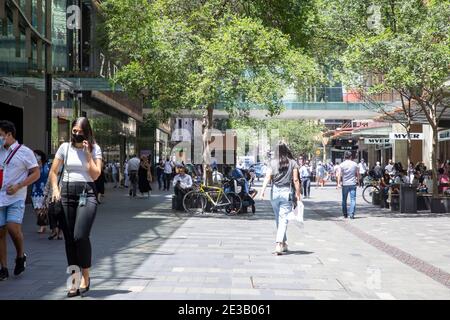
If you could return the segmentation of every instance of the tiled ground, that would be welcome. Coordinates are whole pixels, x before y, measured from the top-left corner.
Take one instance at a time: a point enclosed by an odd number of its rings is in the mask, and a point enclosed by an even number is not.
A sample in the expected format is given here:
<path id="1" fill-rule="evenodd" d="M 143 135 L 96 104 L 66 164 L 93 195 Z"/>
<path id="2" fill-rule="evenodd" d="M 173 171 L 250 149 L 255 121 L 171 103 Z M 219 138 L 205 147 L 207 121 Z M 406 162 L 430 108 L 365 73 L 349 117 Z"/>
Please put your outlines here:
<path id="1" fill-rule="evenodd" d="M 339 217 L 339 193 L 333 186 L 322 189 L 312 189 L 312 198 L 305 201 L 306 211 L 304 229 L 292 224 L 288 231 L 289 253 L 281 256 L 273 256 L 275 229 L 272 210 L 268 201 L 258 202 L 256 215 L 229 217 L 219 214 L 190 217 L 183 213 L 175 214 L 170 209 L 170 196 L 157 192 L 149 198 L 129 199 L 125 190 L 108 190 L 106 202 L 100 206 L 92 234 L 94 261 L 92 272 L 92 289 L 85 299 L 450 299 L 450 288 L 444 283 L 446 272 L 450 272 L 450 216 L 429 214 L 411 215 L 392 214 L 386 210 L 381 211 L 369 205 L 358 206 L 358 219 L 342 221 Z M 24 226 L 29 265 L 23 276 L 0 283 L 0 299 L 63 299 L 66 291 L 65 283 L 67 279 L 63 241 L 51 241 L 35 233 L 34 217 L 28 211 Z M 440 279 L 432 279 L 428 273 L 441 269 Z M 415 270 L 411 265 L 426 262 L 428 268 Z M 10 243 L 10 270 L 13 266 L 13 248 Z M 400 251 L 408 255 L 401 257 L 394 257 Z"/>

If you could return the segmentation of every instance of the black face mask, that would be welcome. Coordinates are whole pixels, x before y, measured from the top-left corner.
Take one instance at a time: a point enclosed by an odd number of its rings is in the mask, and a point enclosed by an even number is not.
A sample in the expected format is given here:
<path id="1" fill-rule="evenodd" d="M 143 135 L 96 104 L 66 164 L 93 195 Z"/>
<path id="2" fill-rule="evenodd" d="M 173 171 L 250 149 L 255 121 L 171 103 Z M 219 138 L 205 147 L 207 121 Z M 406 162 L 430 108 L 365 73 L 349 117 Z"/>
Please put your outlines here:
<path id="1" fill-rule="evenodd" d="M 76 143 L 80 143 L 84 141 L 85 140 L 86 140 L 84 135 L 72 134 L 72 138 Z"/>

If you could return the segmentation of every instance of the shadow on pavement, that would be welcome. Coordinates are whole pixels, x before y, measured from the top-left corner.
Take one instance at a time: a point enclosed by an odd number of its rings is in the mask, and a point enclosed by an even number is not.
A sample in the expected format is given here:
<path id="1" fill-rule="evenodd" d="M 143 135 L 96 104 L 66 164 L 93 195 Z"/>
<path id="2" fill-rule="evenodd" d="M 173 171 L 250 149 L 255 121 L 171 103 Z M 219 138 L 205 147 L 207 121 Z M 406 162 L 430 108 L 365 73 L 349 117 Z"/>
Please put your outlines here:
<path id="1" fill-rule="evenodd" d="M 314 254 L 314 252 L 306 251 L 296 250 L 298 251 L 293 250 L 295 251 L 289 251 L 285 253 L 282 254 L 285 255 L 305 255 Z"/>
<path id="2" fill-rule="evenodd" d="M 119 294 L 125 294 L 133 292 L 129 290 L 96 290 L 94 289 L 85 294 L 84 297 L 89 298 L 103 298 L 108 297 Z"/>

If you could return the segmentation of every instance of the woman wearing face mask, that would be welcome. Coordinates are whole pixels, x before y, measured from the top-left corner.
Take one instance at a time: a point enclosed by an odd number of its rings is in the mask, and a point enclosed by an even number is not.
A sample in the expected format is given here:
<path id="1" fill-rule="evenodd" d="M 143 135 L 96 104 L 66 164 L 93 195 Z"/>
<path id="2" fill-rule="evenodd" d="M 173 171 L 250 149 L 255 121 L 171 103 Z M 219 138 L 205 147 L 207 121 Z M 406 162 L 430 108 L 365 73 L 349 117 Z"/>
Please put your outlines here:
<path id="1" fill-rule="evenodd" d="M 52 200 L 56 201 L 61 198 L 64 215 L 62 226 L 65 242 L 67 260 L 73 271 L 72 287 L 67 294 L 68 297 L 74 297 L 89 291 L 90 285 L 89 268 L 90 270 L 92 252 L 90 240 L 90 233 L 95 217 L 97 209 L 97 201 L 94 181 L 100 176 L 102 165 L 102 156 L 100 147 L 96 144 L 91 127 L 87 118 L 82 117 L 72 122 L 72 138 L 70 143 L 63 143 L 56 153 L 49 177 L 52 189 Z M 59 168 L 65 163 L 61 191 L 58 189 L 57 176 Z M 81 279 L 78 283 L 79 275 L 81 270 Z"/>
<path id="2" fill-rule="evenodd" d="M 44 191 L 47 181 L 50 169 L 47 160 L 46 156 L 44 152 L 40 150 L 34 150 L 34 153 L 40 168 L 40 179 L 33 183 L 31 197 L 34 210 L 37 216 L 37 224 L 40 228 L 38 232 L 40 234 L 45 233 L 46 227 L 48 224 L 48 217 L 47 213 L 45 209 L 44 198 Z"/>

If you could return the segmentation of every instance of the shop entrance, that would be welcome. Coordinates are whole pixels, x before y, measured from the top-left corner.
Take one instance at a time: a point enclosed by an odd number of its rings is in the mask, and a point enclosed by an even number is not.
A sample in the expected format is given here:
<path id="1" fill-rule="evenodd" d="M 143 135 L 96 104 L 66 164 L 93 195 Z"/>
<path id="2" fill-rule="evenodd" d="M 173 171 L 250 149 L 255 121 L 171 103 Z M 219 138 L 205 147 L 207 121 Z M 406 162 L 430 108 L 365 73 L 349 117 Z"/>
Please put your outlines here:
<path id="1" fill-rule="evenodd" d="M 3 120 L 7 120 L 13 122 L 16 128 L 16 140 L 17 140 L 21 143 L 23 143 L 23 109 L 2 103 L 0 101 L 0 119 Z"/>

